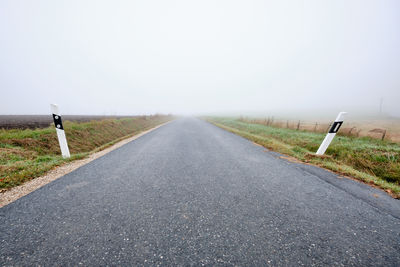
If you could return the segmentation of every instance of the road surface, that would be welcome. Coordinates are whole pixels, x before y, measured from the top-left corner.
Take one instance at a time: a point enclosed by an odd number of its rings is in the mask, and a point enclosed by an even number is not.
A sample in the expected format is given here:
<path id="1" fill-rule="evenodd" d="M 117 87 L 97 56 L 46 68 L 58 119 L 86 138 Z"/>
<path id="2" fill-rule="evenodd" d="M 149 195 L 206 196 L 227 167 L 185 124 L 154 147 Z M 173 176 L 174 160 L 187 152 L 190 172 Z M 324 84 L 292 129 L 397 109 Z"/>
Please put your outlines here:
<path id="1" fill-rule="evenodd" d="M 195 118 L 183 118 L 170 123 L 68 174 L 30 194 L 0 209 L 0 265 L 42 265 L 46 266 L 65 265 L 116 265 L 123 266 L 150 265 L 259 265 L 282 266 L 317 265 L 400 266 L 400 202 L 391 198 L 381 191 L 313 166 L 290 162 L 271 152 L 240 137 Z"/>

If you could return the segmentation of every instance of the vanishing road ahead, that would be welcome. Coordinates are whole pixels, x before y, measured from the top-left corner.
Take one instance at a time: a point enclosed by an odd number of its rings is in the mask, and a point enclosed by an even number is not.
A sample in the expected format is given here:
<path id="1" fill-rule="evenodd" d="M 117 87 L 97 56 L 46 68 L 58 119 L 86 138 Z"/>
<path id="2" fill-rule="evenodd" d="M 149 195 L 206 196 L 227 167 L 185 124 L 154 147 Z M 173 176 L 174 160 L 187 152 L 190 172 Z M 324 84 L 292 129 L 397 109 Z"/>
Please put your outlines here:
<path id="1" fill-rule="evenodd" d="M 198 119 L 182 118 L 161 127 L 119 148 L 24 197 L 0 209 L 0 265 L 94 265 L 117 265 L 121 266 L 146 265 L 260 265 L 283 266 L 316 265 L 400 266 L 400 201 L 391 198 L 381 191 L 313 166 L 291 162 L 244 139 Z"/>

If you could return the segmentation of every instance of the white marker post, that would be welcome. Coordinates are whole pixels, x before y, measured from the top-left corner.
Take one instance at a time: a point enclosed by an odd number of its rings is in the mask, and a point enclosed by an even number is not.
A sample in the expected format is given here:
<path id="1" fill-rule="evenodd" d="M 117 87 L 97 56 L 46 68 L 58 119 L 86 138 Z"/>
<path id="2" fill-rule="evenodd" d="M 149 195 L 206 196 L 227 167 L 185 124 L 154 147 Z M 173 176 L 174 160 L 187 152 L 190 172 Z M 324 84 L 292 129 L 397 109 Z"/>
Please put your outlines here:
<path id="1" fill-rule="evenodd" d="M 61 150 L 61 151 L 63 158 L 69 158 L 70 154 L 65 134 L 64 129 L 62 123 L 61 116 L 59 112 L 58 106 L 55 104 L 51 104 L 51 109 L 53 118 L 57 133 L 59 143 Z"/>
<path id="2" fill-rule="evenodd" d="M 316 155 L 323 155 L 327 149 L 334 137 L 343 123 L 343 117 L 348 113 L 346 112 L 340 112 L 334 122 L 325 138 L 316 153 Z"/>

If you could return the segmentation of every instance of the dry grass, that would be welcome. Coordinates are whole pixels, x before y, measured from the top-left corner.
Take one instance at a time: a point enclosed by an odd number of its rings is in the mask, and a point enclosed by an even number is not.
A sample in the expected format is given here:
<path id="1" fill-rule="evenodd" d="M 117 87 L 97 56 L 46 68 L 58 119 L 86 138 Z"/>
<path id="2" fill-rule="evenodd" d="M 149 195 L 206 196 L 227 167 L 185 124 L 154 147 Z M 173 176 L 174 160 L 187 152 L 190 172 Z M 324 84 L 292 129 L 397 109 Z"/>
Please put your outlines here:
<path id="1" fill-rule="evenodd" d="M 373 119 L 369 120 L 361 119 L 356 121 L 346 120 L 339 132 L 339 135 L 358 137 L 369 137 L 377 139 L 383 139 L 389 141 L 400 143 L 400 119 L 392 118 L 387 118 L 383 119 Z M 277 120 L 271 117 L 269 118 L 254 118 L 242 117 L 238 120 L 245 122 L 254 123 L 269 126 L 313 132 L 322 133 L 326 133 L 330 126 L 331 121 L 323 120 L 314 121 L 310 119 L 306 120 L 283 120 L 281 119 Z"/>

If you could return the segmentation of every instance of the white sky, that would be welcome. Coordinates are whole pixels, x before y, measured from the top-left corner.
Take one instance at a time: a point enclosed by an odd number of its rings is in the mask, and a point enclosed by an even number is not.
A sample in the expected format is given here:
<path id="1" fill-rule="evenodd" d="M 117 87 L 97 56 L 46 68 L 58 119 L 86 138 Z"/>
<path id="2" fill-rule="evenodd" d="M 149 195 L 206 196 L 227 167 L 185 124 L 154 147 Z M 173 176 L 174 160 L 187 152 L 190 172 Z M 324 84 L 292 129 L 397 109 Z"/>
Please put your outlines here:
<path id="1" fill-rule="evenodd" d="M 118 114 L 169 113 L 192 114 L 217 112 L 267 111 L 295 113 L 305 111 L 318 112 L 348 110 L 378 111 L 380 97 L 384 98 L 384 112 L 400 117 L 400 1 L 369 0 L 261 1 L 206 0 L 192 1 L 145 0 L 141 1 L 59 1 L 1 0 L 0 8 L 0 114 L 49 114 L 49 103 L 59 103 L 62 114 Z"/>

